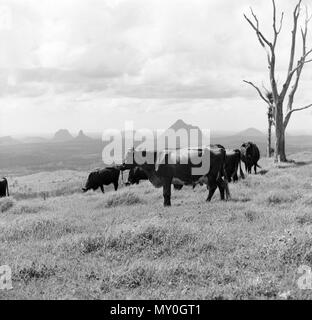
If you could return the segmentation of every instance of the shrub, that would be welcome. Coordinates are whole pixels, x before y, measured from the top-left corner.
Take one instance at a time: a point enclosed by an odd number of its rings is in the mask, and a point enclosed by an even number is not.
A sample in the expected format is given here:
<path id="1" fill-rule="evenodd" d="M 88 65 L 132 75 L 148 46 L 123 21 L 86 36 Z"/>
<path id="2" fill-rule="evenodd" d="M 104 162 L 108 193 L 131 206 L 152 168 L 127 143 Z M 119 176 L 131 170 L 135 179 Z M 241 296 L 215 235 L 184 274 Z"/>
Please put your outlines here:
<path id="1" fill-rule="evenodd" d="M 298 238 L 292 238 L 287 245 L 286 249 L 282 252 L 281 257 L 281 261 L 283 265 L 286 264 L 294 264 L 298 266 L 302 264 L 312 265 L 312 243 L 311 239 L 302 237 Z"/>
<path id="2" fill-rule="evenodd" d="M 22 205 L 17 205 L 12 211 L 11 209 L 11 213 L 16 214 L 35 214 L 43 211 L 47 209 L 46 208 L 45 206 L 29 204 L 20 204 Z"/>
<path id="3" fill-rule="evenodd" d="M 3 213 L 9 210 L 14 206 L 16 202 L 13 198 L 9 197 L 5 197 L 5 198 L 0 199 L 0 212 Z"/>
<path id="4" fill-rule="evenodd" d="M 296 218 L 297 223 L 301 224 L 302 225 L 308 224 L 312 224 L 312 215 L 307 213 L 302 215 L 301 215 L 297 217 Z"/>
<path id="5" fill-rule="evenodd" d="M 125 254 L 136 254 L 145 250 L 153 257 L 157 257 L 165 255 L 171 255 L 182 247 L 186 247 L 195 243 L 197 239 L 196 234 L 189 231 L 177 228 L 171 228 L 154 225 L 150 225 L 138 230 L 132 230 L 122 231 L 116 234 L 111 234 L 89 236 L 79 240 L 79 249 L 81 253 L 86 254 L 92 253 L 101 250 L 110 250 L 113 252 L 122 252 Z"/>
<path id="6" fill-rule="evenodd" d="M 53 220 L 49 219 L 39 219 L 41 220 L 36 220 L 19 222 L 15 223 L 11 227 L 3 229 L 0 234 L 0 239 L 7 241 L 37 240 L 49 239 L 60 238 L 68 234 L 73 233 L 78 230 L 78 228 L 67 223 Z"/>
<path id="7" fill-rule="evenodd" d="M 35 279 L 47 279 L 51 277 L 56 275 L 58 268 L 57 266 L 49 267 L 47 267 L 44 263 L 43 265 L 39 265 L 34 262 L 29 266 L 26 266 L 18 270 L 16 274 L 16 280 L 20 280 L 25 282 L 27 283 L 32 280 Z"/>
<path id="8" fill-rule="evenodd" d="M 270 205 L 274 205 L 278 204 L 289 203 L 293 202 L 300 198 L 300 196 L 299 194 L 287 192 L 283 190 L 274 190 L 265 196 L 265 202 Z"/>
<path id="9" fill-rule="evenodd" d="M 97 237 L 89 237 L 87 238 L 82 240 L 80 244 L 80 249 L 83 254 L 87 254 L 100 250 L 104 245 L 105 247 L 105 238 L 100 236 L 95 236 Z"/>
<path id="10" fill-rule="evenodd" d="M 244 214 L 246 218 L 249 222 L 253 222 L 258 216 L 257 212 L 250 210 L 248 210 L 244 212 Z"/>
<path id="11" fill-rule="evenodd" d="M 131 266 L 131 268 L 124 273 L 120 274 L 115 277 L 112 282 L 113 286 L 117 288 L 125 288 L 132 289 L 140 287 L 148 287 L 158 282 L 158 279 L 155 267 L 149 264 L 144 264 L 138 265 Z"/>
<path id="12" fill-rule="evenodd" d="M 125 192 L 114 193 L 110 194 L 107 198 L 105 202 L 105 207 L 108 208 L 120 206 L 130 206 L 138 204 L 144 204 L 145 202 L 143 199 L 134 193 L 130 191 L 123 191 Z"/>

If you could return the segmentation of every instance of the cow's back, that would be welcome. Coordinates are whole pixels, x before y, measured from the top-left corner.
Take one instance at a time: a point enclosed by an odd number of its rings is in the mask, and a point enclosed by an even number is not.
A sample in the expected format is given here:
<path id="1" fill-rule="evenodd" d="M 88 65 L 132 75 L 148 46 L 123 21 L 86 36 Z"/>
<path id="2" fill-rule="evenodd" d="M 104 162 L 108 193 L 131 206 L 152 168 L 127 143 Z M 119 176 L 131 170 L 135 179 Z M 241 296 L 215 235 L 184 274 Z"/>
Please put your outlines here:
<path id="1" fill-rule="evenodd" d="M 104 168 L 106 169 L 101 169 L 99 172 L 101 179 L 105 184 L 109 184 L 119 179 L 120 170 L 119 170 L 115 168 Z"/>
<path id="2" fill-rule="evenodd" d="M 224 164 L 225 156 L 225 150 L 220 148 L 215 148 L 206 147 L 202 148 L 171 150 L 166 150 L 157 160 L 162 162 L 157 164 L 158 174 L 162 176 L 171 176 L 175 178 L 179 179 L 187 183 L 191 183 L 195 180 L 210 173 L 215 173 L 219 172 L 220 168 Z M 198 163 L 201 158 L 202 162 Z"/>

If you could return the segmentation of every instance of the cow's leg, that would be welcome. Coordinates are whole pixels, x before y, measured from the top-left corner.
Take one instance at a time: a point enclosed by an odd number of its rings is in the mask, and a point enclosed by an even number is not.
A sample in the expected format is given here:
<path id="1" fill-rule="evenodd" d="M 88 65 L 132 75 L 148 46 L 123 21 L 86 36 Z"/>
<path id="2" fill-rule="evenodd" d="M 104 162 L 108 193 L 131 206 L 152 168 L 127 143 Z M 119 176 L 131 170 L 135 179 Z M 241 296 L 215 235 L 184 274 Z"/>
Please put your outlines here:
<path id="1" fill-rule="evenodd" d="M 163 187 L 164 206 L 166 207 L 167 206 L 171 206 L 171 180 L 167 180 L 169 181 L 166 181 Z"/>
<path id="2" fill-rule="evenodd" d="M 238 181 L 238 176 L 236 171 L 233 176 L 233 181 L 236 182 Z M 231 182 L 230 179 L 229 182 Z"/>
<path id="3" fill-rule="evenodd" d="M 118 181 L 115 181 L 114 184 L 114 188 L 116 192 L 118 189 Z"/>
<path id="4" fill-rule="evenodd" d="M 238 180 L 238 173 L 237 175 L 238 169 L 238 163 L 236 163 L 234 172 L 232 176 L 234 182 L 237 182 Z M 229 182 L 231 182 L 230 179 Z"/>
<path id="5" fill-rule="evenodd" d="M 220 197 L 222 201 L 223 200 L 225 199 L 225 184 L 223 179 L 222 178 L 218 178 L 216 182 L 220 193 Z"/>
<path id="6" fill-rule="evenodd" d="M 223 184 L 226 195 L 226 200 L 232 199 L 231 198 L 231 197 L 230 193 L 227 179 L 225 179 L 222 181 L 222 185 Z"/>
<path id="7" fill-rule="evenodd" d="M 216 189 L 217 189 L 217 185 L 211 185 L 207 188 L 209 189 L 209 193 L 207 198 L 206 201 L 210 202 L 213 196 Z"/>
<path id="8" fill-rule="evenodd" d="M 257 164 L 254 165 L 254 171 L 256 175 L 257 173 Z"/>
<path id="9" fill-rule="evenodd" d="M 217 184 L 216 179 L 208 176 L 208 179 L 207 188 L 209 191 L 208 196 L 206 200 L 210 202 L 213 196 L 215 191 L 217 188 Z"/>
<path id="10" fill-rule="evenodd" d="M 101 184 L 100 188 L 103 194 L 105 193 L 104 190 L 104 186 L 102 185 Z"/>
<path id="11" fill-rule="evenodd" d="M 251 172 L 252 166 L 248 165 L 248 173 L 251 174 Z"/>

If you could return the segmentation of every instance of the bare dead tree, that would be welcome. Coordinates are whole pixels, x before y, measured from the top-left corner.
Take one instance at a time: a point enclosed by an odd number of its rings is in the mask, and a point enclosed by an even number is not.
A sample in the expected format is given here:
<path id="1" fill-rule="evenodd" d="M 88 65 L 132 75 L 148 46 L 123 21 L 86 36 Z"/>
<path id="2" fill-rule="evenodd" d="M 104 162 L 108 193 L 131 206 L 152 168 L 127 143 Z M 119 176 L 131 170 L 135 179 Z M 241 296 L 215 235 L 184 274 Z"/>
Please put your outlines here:
<path id="1" fill-rule="evenodd" d="M 272 140 L 272 128 L 275 124 L 274 119 L 274 105 L 273 96 L 272 92 L 266 90 L 266 97 L 269 101 L 270 103 L 268 107 L 267 113 L 268 125 L 267 144 L 267 155 L 269 158 L 273 155 Z"/>
<path id="2" fill-rule="evenodd" d="M 285 149 L 285 132 L 290 119 L 293 113 L 310 108 L 312 104 L 301 107 L 293 107 L 294 99 L 302 72 L 303 68 L 307 63 L 312 62 L 309 58 L 312 52 L 312 48 L 308 49 L 307 44 L 308 26 L 311 18 L 308 14 L 308 9 L 306 8 L 304 25 L 301 27 L 302 53 L 295 66 L 295 60 L 297 45 L 298 21 L 302 11 L 302 0 L 299 0 L 293 12 L 293 25 L 291 41 L 290 55 L 286 79 L 280 91 L 278 88 L 276 78 L 276 47 L 280 33 L 282 29 L 284 16 L 284 11 L 277 23 L 277 13 L 275 0 L 272 0 L 273 10 L 273 40 L 269 41 L 267 37 L 261 32 L 258 18 L 251 7 L 251 17 L 244 16 L 246 20 L 255 32 L 259 42 L 266 52 L 269 72 L 270 90 L 272 94 L 273 110 L 273 119 L 275 126 L 275 133 L 276 137 L 275 148 L 275 161 L 282 162 L 287 161 Z M 248 84 L 255 88 L 260 96 L 269 106 L 272 105 L 266 95 L 252 82 L 243 80 Z M 288 99 L 285 103 L 286 95 L 288 95 Z"/>

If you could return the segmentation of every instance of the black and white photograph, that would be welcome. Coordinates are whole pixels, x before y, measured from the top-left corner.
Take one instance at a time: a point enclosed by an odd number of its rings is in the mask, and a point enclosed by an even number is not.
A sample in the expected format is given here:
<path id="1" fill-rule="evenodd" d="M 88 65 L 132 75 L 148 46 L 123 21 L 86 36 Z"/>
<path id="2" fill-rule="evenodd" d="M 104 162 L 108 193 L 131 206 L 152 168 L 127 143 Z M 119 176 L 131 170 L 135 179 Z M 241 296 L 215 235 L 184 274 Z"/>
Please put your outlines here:
<path id="1" fill-rule="evenodd" d="M 116 301 L 107 310 L 106 316 L 141 318 L 151 316 L 203 316 L 202 302 L 216 300 L 312 300 L 312 2 L 306 0 L 0 0 L 0 300 L 91 300 Z M 146 302 L 159 301 L 154 305 L 122 304 L 125 300 Z"/>

